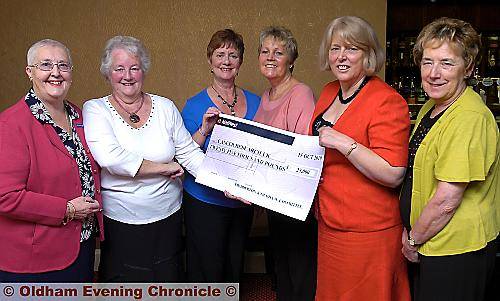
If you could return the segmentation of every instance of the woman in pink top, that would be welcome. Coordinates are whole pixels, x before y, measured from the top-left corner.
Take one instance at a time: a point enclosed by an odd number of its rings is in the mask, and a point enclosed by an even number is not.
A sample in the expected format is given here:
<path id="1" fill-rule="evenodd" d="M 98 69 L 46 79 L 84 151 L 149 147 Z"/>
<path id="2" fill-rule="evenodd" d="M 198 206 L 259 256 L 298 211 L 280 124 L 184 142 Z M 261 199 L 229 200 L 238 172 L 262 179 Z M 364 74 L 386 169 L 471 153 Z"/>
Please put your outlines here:
<path id="1" fill-rule="evenodd" d="M 295 61 L 298 56 L 298 52 L 296 40 L 288 29 L 280 27 L 269 27 L 260 32 L 259 57 L 260 70 L 272 86 L 263 93 L 259 108 L 254 118 L 255 121 L 285 130 L 302 134 L 307 134 L 310 120 L 315 107 L 313 92 L 308 86 L 300 82 L 292 76 Z M 316 283 L 316 266 L 317 222 L 310 213 L 305 222 L 300 221 L 269 210 L 267 211 L 277 284 L 277 300 L 298 300 L 303 301 L 314 300 Z"/>

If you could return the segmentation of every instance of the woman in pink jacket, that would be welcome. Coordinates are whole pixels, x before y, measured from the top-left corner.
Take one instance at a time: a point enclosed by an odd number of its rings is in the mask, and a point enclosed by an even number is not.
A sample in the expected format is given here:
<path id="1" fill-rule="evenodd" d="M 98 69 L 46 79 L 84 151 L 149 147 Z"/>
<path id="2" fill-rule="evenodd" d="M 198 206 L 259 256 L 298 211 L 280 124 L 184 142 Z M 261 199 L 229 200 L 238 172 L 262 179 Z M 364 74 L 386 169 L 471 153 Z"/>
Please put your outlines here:
<path id="1" fill-rule="evenodd" d="M 2 248 L 0 255 L 0 282 L 92 282 L 93 276 L 95 241 L 96 237 L 103 239 L 100 188 L 98 168 L 91 155 L 84 137 L 81 111 L 65 99 L 72 82 L 72 62 L 68 48 L 56 40 L 44 39 L 33 44 L 28 51 L 26 72 L 33 86 L 23 98 L 11 107 L 0 113 L 0 197 L 0 244 Z"/>
<path id="2" fill-rule="evenodd" d="M 314 96 L 310 88 L 293 77 L 294 63 L 298 56 L 298 44 L 289 29 L 273 26 L 265 29 L 260 33 L 259 54 L 259 64 L 261 73 L 269 82 L 271 87 L 263 92 L 260 105 L 254 118 L 255 121 L 288 131 L 307 135 L 309 123 L 314 109 Z M 268 218 L 277 283 L 277 300 L 296 300 L 305 301 L 314 299 L 316 283 L 316 264 L 317 224 L 315 219 L 310 213 L 305 222 L 303 222 L 272 211 L 267 210 Z"/>

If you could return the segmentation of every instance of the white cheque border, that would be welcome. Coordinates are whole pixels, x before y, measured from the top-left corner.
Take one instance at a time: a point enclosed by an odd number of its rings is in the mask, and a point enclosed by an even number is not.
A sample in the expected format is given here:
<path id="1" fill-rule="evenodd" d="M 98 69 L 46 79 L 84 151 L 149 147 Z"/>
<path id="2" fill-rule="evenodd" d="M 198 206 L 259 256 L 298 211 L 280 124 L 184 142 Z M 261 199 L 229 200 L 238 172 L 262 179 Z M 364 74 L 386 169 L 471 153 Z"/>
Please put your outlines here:
<path id="1" fill-rule="evenodd" d="M 196 178 L 196 182 L 221 191 L 227 191 L 234 195 L 246 199 L 255 204 L 300 220 L 305 220 L 309 211 L 314 198 L 321 174 L 324 156 L 324 148 L 318 145 L 318 137 L 297 134 L 247 120 L 227 115 L 221 113 L 221 118 L 213 130 L 205 158 Z M 265 128 L 272 137 L 275 133 L 288 136 L 285 140 L 294 142 L 290 144 L 285 143 L 251 132 Z"/>

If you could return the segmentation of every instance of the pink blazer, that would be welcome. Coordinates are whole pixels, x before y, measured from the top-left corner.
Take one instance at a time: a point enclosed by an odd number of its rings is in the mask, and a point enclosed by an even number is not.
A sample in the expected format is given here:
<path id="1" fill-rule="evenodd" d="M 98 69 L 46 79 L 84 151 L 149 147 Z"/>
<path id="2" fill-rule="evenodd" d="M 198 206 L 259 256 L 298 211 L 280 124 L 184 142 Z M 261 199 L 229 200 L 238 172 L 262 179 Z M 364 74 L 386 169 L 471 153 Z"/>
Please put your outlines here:
<path id="1" fill-rule="evenodd" d="M 17 103 L 0 114 L 0 270 L 19 273 L 36 273 L 64 269 L 74 262 L 79 253 L 80 243 L 81 221 L 74 221 L 62 226 L 67 201 L 82 195 L 82 191 L 78 168 L 76 162 L 66 149 L 51 125 L 41 123 L 35 119 L 23 98 Z M 72 104 L 81 117 L 73 122 L 77 132 L 91 161 L 96 190 L 96 198 L 102 206 L 100 190 L 99 168 L 92 157 L 84 137 L 81 109 Z M 97 216 L 102 240 L 103 236 L 102 222 L 103 216 L 100 212 Z"/>

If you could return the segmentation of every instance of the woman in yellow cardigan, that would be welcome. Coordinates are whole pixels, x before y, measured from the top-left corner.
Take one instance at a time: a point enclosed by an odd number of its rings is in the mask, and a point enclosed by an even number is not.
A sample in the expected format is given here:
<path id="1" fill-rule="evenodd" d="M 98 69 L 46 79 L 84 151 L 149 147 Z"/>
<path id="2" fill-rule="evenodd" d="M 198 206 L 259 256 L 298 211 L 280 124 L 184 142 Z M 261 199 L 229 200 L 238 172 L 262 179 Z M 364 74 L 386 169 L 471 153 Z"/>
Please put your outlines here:
<path id="1" fill-rule="evenodd" d="M 494 117 L 478 95 L 466 85 L 466 79 L 472 72 L 480 45 L 480 38 L 470 24 L 457 19 L 441 18 L 427 25 L 418 36 L 414 51 L 415 63 L 420 66 L 423 88 L 431 98 L 421 109 L 410 141 L 408 168 L 402 187 L 400 208 L 405 228 L 402 239 L 403 245 L 402 252 L 409 261 L 418 263 L 414 279 L 414 300 L 484 300 L 494 267 L 496 249 L 494 240 L 498 235 L 500 226 L 499 133 Z"/>

